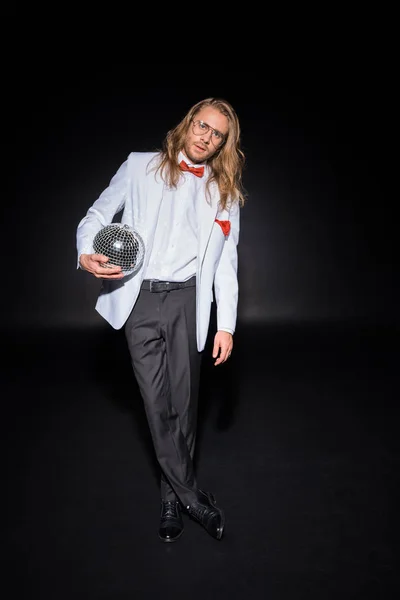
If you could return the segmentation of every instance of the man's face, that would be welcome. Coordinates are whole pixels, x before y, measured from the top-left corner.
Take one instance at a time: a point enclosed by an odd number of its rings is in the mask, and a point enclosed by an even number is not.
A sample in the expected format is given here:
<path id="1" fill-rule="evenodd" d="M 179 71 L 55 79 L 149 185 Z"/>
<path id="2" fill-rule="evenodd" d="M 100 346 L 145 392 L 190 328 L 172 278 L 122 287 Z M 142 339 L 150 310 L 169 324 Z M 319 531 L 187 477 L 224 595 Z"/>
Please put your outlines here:
<path id="1" fill-rule="evenodd" d="M 205 162 L 212 157 L 224 142 L 225 137 L 228 133 L 229 123 L 228 118 L 216 109 L 212 107 L 205 107 L 196 113 L 192 122 L 187 132 L 182 151 L 192 164 Z"/>

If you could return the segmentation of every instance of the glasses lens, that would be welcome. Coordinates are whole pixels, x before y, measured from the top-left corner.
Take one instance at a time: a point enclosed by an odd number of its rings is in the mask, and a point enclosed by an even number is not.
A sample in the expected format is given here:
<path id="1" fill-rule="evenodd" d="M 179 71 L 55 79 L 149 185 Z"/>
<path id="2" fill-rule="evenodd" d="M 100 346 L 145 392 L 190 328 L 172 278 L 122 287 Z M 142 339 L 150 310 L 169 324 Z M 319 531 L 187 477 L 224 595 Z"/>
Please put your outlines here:
<path id="1" fill-rule="evenodd" d="M 198 120 L 193 122 L 193 131 L 195 135 L 201 135 L 208 134 L 211 129 L 211 139 L 214 145 L 219 145 L 224 139 L 222 134 L 215 130 L 205 123 Z"/>
<path id="2" fill-rule="evenodd" d="M 209 130 L 209 128 L 206 124 L 201 121 L 194 121 L 193 124 L 193 132 L 197 135 L 207 134 Z"/>

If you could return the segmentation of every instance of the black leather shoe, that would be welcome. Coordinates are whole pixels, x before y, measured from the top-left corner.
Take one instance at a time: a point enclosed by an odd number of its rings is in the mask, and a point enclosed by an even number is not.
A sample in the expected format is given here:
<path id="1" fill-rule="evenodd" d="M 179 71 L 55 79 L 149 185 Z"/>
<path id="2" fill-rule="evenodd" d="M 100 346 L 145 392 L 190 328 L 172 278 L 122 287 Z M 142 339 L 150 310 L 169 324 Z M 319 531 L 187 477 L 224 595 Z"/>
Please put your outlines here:
<path id="1" fill-rule="evenodd" d="M 161 500 L 161 509 L 159 533 L 159 538 L 164 542 L 174 542 L 183 534 L 184 529 L 179 501 L 169 501 Z"/>
<path id="2" fill-rule="evenodd" d="M 222 538 L 225 520 L 223 511 L 216 505 L 215 497 L 209 492 L 198 490 L 197 494 L 198 500 L 187 507 L 189 515 L 202 525 L 208 532 L 211 536 L 219 540 Z"/>

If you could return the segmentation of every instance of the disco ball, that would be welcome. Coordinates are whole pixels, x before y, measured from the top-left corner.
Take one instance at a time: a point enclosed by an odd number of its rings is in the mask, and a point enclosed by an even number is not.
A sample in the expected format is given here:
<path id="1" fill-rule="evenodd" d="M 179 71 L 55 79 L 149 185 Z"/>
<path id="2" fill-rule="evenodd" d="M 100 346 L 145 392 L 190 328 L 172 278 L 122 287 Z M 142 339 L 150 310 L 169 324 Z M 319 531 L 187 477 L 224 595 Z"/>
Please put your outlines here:
<path id="1" fill-rule="evenodd" d="M 144 256 L 144 243 L 140 235 L 133 228 L 126 224 L 118 223 L 113 223 L 102 228 L 96 235 L 93 241 L 93 246 L 95 253 L 102 254 L 108 257 L 109 261 L 103 265 L 106 267 L 120 266 L 125 274 L 131 274 L 138 271 L 142 265 Z"/>

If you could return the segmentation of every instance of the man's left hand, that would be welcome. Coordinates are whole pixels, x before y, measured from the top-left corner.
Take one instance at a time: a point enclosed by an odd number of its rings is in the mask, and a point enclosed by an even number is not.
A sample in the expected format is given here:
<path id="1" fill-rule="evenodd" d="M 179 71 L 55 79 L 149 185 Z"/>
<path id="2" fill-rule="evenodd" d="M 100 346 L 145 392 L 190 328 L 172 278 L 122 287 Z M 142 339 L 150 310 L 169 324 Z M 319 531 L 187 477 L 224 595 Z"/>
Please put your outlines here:
<path id="1" fill-rule="evenodd" d="M 215 359 L 214 365 L 216 366 L 225 362 L 230 356 L 232 351 L 233 345 L 233 336 L 229 332 L 223 331 L 217 331 L 214 340 L 213 354 L 212 355 Z"/>

